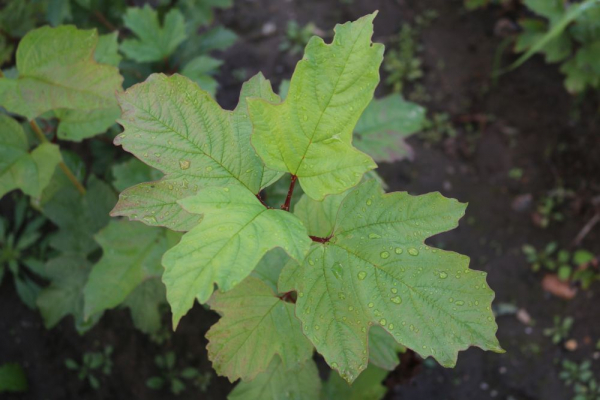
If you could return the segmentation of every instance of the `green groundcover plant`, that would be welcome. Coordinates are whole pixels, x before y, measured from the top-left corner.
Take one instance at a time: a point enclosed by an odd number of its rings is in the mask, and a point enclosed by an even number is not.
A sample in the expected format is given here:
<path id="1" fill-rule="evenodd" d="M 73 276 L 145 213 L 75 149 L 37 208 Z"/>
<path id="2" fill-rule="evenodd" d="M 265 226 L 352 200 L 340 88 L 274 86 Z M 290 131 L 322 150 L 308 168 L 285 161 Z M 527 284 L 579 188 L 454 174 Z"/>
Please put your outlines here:
<path id="1" fill-rule="evenodd" d="M 515 41 L 515 52 L 524 54 L 507 69 L 515 69 L 524 63 L 535 54 L 543 54 L 547 63 L 561 63 L 560 70 L 565 76 L 564 85 L 570 93 L 582 93 L 589 89 L 596 90 L 600 89 L 600 65 L 598 61 L 600 57 L 600 0 L 569 1 L 561 0 L 524 0 L 523 4 L 533 14 L 519 21 L 521 31 Z M 466 0 L 465 4 L 468 9 L 472 9 L 490 4 L 490 0 Z"/>
<path id="2" fill-rule="evenodd" d="M 224 111 L 198 81 L 182 75 L 157 73 L 123 91 L 123 78 L 113 61 L 120 52 L 141 62 L 173 54 L 183 36 L 175 16 L 166 15 L 154 38 L 143 39 L 135 21 L 153 11 L 147 8 L 128 11 L 125 22 L 137 36 L 117 45 L 116 36 L 105 40 L 93 30 L 79 30 L 73 26 L 43 27 L 26 34 L 17 48 L 15 73 L 0 79 L 0 104 L 17 119 L 3 114 L 0 132 L 0 195 L 17 188 L 30 197 L 32 208 L 54 224 L 44 261 L 23 263 L 29 271 L 50 283 L 38 290 L 36 303 L 48 328 L 71 314 L 79 331 L 86 332 L 108 309 L 127 306 L 138 329 L 155 334 L 161 327 L 161 306 L 169 303 L 174 329 L 197 301 L 220 314 L 220 319 L 207 333 L 209 357 L 217 373 L 239 383 L 229 398 L 379 398 L 386 392 L 380 381 L 399 364 L 398 353 L 408 348 L 449 368 L 456 364 L 458 352 L 471 346 L 502 353 L 495 335 L 497 328 L 491 308 L 494 293 L 486 283 L 486 273 L 470 269 L 467 256 L 431 247 L 424 242 L 432 236 L 455 228 L 467 205 L 434 193 L 414 197 L 405 192 L 386 193 L 374 171 L 377 161 L 395 161 L 389 137 L 402 138 L 421 129 L 425 110 L 396 95 L 372 102 L 384 50 L 382 45 L 371 42 L 374 14 L 337 26 L 331 43 L 312 37 L 282 99 L 261 73 L 244 83 L 236 109 Z M 85 172 L 80 159 L 49 140 L 36 121 L 56 121 L 59 139 L 61 126 L 72 123 L 87 127 L 102 118 L 111 127 L 117 109 L 123 131 L 114 136 L 114 143 L 135 156 L 112 166 Z M 334 372 L 322 385 L 313 356 L 316 350 Z"/>

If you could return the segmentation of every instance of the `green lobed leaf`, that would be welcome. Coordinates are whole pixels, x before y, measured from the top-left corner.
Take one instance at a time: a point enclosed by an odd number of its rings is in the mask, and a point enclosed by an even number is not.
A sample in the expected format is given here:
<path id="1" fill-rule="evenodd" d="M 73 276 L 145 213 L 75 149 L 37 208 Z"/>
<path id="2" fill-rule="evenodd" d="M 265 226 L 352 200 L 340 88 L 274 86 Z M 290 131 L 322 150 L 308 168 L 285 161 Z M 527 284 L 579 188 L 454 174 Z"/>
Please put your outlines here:
<path id="1" fill-rule="evenodd" d="M 148 62 L 161 61 L 170 56 L 187 37 L 185 30 L 185 21 L 183 16 L 180 11 L 176 9 L 172 9 L 166 14 L 162 25 L 160 24 L 157 11 L 152 9 L 151 5 L 147 4 L 142 8 L 128 8 L 123 18 L 124 25 L 136 35 L 138 39 L 124 39 L 121 45 L 121 51 L 129 58 L 138 62 Z"/>
<path id="2" fill-rule="evenodd" d="M 381 326 L 373 325 L 369 332 L 369 363 L 385 370 L 392 371 L 400 364 L 400 362 L 398 354 L 406 351 L 405 347 L 397 343 L 392 336 L 385 331 Z"/>
<path id="3" fill-rule="evenodd" d="M 5 363 L 0 366 L 0 393 L 13 392 L 13 393 L 26 392 L 28 388 L 27 380 L 24 369 L 18 364 L 14 363 Z"/>
<path id="4" fill-rule="evenodd" d="M 218 71 L 218 68 L 222 65 L 222 61 L 208 56 L 198 56 L 186 64 L 181 70 L 181 74 L 191 79 L 195 82 L 204 90 L 210 93 L 214 98 L 218 84 L 216 80 L 211 76 Z"/>
<path id="5" fill-rule="evenodd" d="M 248 190 L 239 186 L 205 188 L 199 194 L 179 201 L 186 211 L 195 214 L 205 214 L 202 222 L 182 237 L 180 243 L 164 254 L 163 263 L 165 269 L 163 280 L 167 288 L 167 297 L 173 313 L 173 323 L 175 327 L 181 318 L 191 308 L 196 297 L 201 303 L 206 302 L 213 292 L 215 282 L 221 291 L 225 292 L 231 289 L 248 276 L 266 253 L 276 247 L 281 247 L 296 261 L 302 260 L 311 243 L 305 228 L 297 217 L 283 210 L 268 209 Z"/>
<path id="6" fill-rule="evenodd" d="M 135 327 L 146 334 L 150 334 L 157 333 L 162 326 L 161 322 L 162 318 L 160 310 L 164 304 L 167 304 L 165 287 L 159 278 L 151 278 L 145 280 L 132 291 L 122 304 L 126 307 L 130 309 L 131 314 Z"/>
<path id="7" fill-rule="evenodd" d="M 276 248 L 268 252 L 267 252 L 254 269 L 250 275 L 259 279 L 270 287 L 273 292 L 277 293 L 277 286 L 280 273 L 283 268 L 290 258 L 284 250 L 280 248 Z"/>
<path id="8" fill-rule="evenodd" d="M 402 192 L 385 195 L 375 181 L 368 181 L 350 192 L 343 200 L 333 223 L 329 242 L 313 244 L 302 265 L 288 264 L 280 275 L 279 291 L 298 290 L 296 314 L 303 322 L 303 330 L 331 367 L 351 383 L 368 364 L 368 335 L 371 325 L 380 325 L 400 343 L 412 349 L 423 357 L 433 356 L 445 367 L 455 366 L 458 351 L 474 345 L 486 350 L 502 352 L 495 335 L 497 329 L 490 306 L 494 294 L 486 284 L 484 272 L 471 271 L 468 267 L 469 258 L 452 252 L 434 249 L 424 244 L 426 238 L 456 227 L 458 219 L 464 214 L 465 205 L 435 193 L 415 197 Z M 313 208 L 320 205 L 313 202 Z"/>
<path id="9" fill-rule="evenodd" d="M 546 35 L 548 31 L 548 26 L 544 21 L 527 19 L 520 22 L 523 32 L 517 38 L 515 45 L 515 52 L 524 52 L 538 44 Z M 562 32 L 537 51 L 541 53 L 545 54 L 545 59 L 547 63 L 552 63 L 559 62 L 569 57 L 572 51 L 572 42 L 568 32 Z"/>
<path id="10" fill-rule="evenodd" d="M 295 370 L 288 370 L 281 368 L 282 360 L 275 356 L 266 372 L 259 374 L 256 378 L 251 381 L 241 381 L 228 396 L 228 400 L 276 400 L 280 399 L 311 400 L 318 399 L 321 388 L 321 383 L 316 365 L 313 360 L 309 360 Z"/>
<path id="11" fill-rule="evenodd" d="M 376 167 L 372 159 L 352 146 L 352 132 L 360 116 L 371 100 L 379 79 L 378 71 L 383 57 L 384 45 L 371 43 L 374 13 L 351 23 L 336 26 L 333 44 L 326 45 L 321 38 L 313 37 L 307 45 L 303 60 L 298 63 L 290 84 L 289 92 L 285 101 L 279 104 L 264 100 L 252 99 L 248 101 L 250 114 L 254 127 L 252 142 L 257 152 L 269 168 L 298 176 L 301 187 L 310 197 L 319 200 L 330 194 L 340 193 L 357 184 L 365 172 Z"/>
<path id="12" fill-rule="evenodd" d="M 116 197 L 110 186 L 102 181 L 92 176 L 89 180 L 86 194 L 82 196 L 73 185 L 69 183 L 58 188 L 52 197 L 43 204 L 42 209 L 43 214 L 55 224 L 60 229 L 50 238 L 50 244 L 56 249 L 66 253 L 74 253 L 86 255 L 99 247 L 92 237 L 109 222 L 109 212 L 116 202 Z"/>
<path id="13" fill-rule="evenodd" d="M 213 8 L 220 8 L 222 9 L 232 7 L 233 3 L 233 0 L 178 0 L 178 6 L 182 11 L 183 13 L 191 18 L 190 22 L 194 28 L 204 25 L 208 25 L 214 20 L 214 16 Z"/>
<path id="14" fill-rule="evenodd" d="M 57 130 L 57 135 L 60 139 L 78 142 L 104 132 L 114 124 L 120 115 L 120 110 L 115 98 L 110 107 L 87 110 L 59 109 L 55 111 L 55 116 L 60 120 Z M 110 65 L 118 67 L 121 57 L 118 53 L 118 36 L 116 32 L 110 34 L 100 35 L 94 53 L 94 58 L 98 63 Z"/>
<path id="15" fill-rule="evenodd" d="M 378 400 L 383 399 L 388 390 L 382 383 L 388 373 L 387 371 L 370 364 L 365 371 L 356 379 L 351 386 L 335 373 L 331 373 L 323 388 L 321 395 L 321 400 L 336 400 L 340 399 L 349 400 Z"/>
<path id="16" fill-rule="evenodd" d="M 133 157 L 130 158 L 130 159 L 122 163 L 114 165 L 112 168 L 112 173 L 114 177 L 113 186 L 119 191 L 123 191 L 129 187 L 144 182 L 159 180 L 163 175 L 161 172 L 148 166 L 148 165 Z"/>
<path id="17" fill-rule="evenodd" d="M 252 125 L 248 117 L 246 106 L 246 97 L 261 97 L 277 103 L 279 97 L 273 93 L 269 82 L 260 73 L 243 85 L 238 106 L 234 111 L 223 110 L 209 95 L 189 79 L 179 75 L 167 76 L 160 74 L 153 74 L 143 83 L 132 87 L 118 97 L 124 114 L 119 122 L 126 130 L 114 140 L 119 145 L 150 166 L 160 170 L 167 175 L 160 181 L 138 185 L 123 192 L 113 212 L 112 216 L 127 216 L 132 220 L 140 220 L 149 225 L 164 226 L 174 230 L 187 231 L 197 224 L 198 219 L 183 210 L 176 201 L 192 195 L 202 188 L 209 186 L 241 185 L 255 194 L 281 175 L 267 169 L 249 144 Z"/>
<path id="18" fill-rule="evenodd" d="M 227 293 L 216 292 L 209 302 L 211 308 L 222 316 L 218 323 L 212 326 L 206 335 L 209 342 L 207 348 L 209 357 L 216 372 L 220 375 L 227 376 L 231 383 L 239 378 L 245 381 L 254 379 L 259 373 L 266 371 L 273 359 L 278 355 L 282 362 L 280 368 L 290 370 L 307 361 L 312 355 L 313 347 L 301 330 L 300 322 L 294 315 L 294 305 L 279 298 L 268 285 L 253 277 L 249 277 Z"/>
<path id="19" fill-rule="evenodd" d="M 83 290 L 92 266 L 83 256 L 76 254 L 64 254 L 47 262 L 44 268 L 43 276 L 50 281 L 50 285 L 40 291 L 37 300 L 37 305 L 43 318 L 45 327 L 50 330 L 62 319 L 68 315 L 72 315 L 75 320 L 75 326 L 80 333 L 85 332 L 97 322 L 101 315 L 97 314 L 93 319 L 84 319 L 84 299 Z"/>
<path id="20" fill-rule="evenodd" d="M 103 256 L 94 266 L 84 289 L 85 311 L 86 318 L 117 306 L 123 302 L 132 292 L 146 280 L 155 277 L 161 277 L 163 270 L 160 259 L 169 247 L 164 229 L 154 229 L 138 223 L 113 220 L 103 229 L 95 235 L 95 240 L 103 248 Z"/>
<path id="21" fill-rule="evenodd" d="M 377 162 L 393 162 L 406 158 L 409 153 L 408 148 L 404 141 L 405 138 L 421 130 L 425 121 L 425 109 L 417 104 L 404 100 L 400 94 L 393 94 L 386 97 L 372 101 L 361 116 L 354 130 L 354 144 L 360 150 L 370 155 Z"/>
<path id="22" fill-rule="evenodd" d="M 58 146 L 48 143 L 41 144 L 30 153 L 27 138 L 23 129 L 18 122 L 6 115 L 0 113 L 0 198 L 14 189 L 19 189 L 28 195 L 36 197 L 40 196 L 43 190 L 49 183 L 56 167 L 62 159 Z"/>
<path id="23" fill-rule="evenodd" d="M 114 32 L 108 34 L 100 35 L 94 52 L 94 58 L 98 63 L 110 65 L 118 67 L 120 62 L 122 58 L 118 52 L 119 48 L 118 39 L 118 32 Z"/>
<path id="24" fill-rule="evenodd" d="M 0 78 L 0 104 L 10 111 L 32 119 L 50 110 L 63 109 L 89 110 L 107 108 L 115 105 L 115 93 L 121 89 L 122 78 L 116 67 L 97 63 L 93 58 L 94 50 L 98 41 L 98 33 L 94 30 L 79 30 L 72 26 L 61 26 L 56 28 L 43 27 L 30 32 L 22 39 L 17 50 L 16 63 L 19 74 L 18 79 Z"/>
<path id="25" fill-rule="evenodd" d="M 120 115 L 119 107 L 115 105 L 114 107 L 104 108 L 89 111 L 69 110 L 65 109 L 55 111 L 55 115 L 60 121 L 57 130 L 58 139 L 78 142 L 104 132 L 114 124 Z"/>

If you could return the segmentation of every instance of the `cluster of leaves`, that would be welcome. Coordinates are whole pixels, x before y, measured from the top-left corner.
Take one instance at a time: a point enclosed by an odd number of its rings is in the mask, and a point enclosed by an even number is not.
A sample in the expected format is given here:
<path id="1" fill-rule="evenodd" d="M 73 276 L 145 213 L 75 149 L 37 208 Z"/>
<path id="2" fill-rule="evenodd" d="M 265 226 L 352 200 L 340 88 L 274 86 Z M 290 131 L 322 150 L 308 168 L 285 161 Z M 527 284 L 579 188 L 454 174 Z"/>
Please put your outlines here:
<path id="1" fill-rule="evenodd" d="M 547 271 L 555 272 L 561 280 L 579 284 L 585 289 L 589 288 L 593 282 L 600 280 L 600 273 L 598 269 L 598 261 L 594 254 L 584 249 L 579 249 L 573 252 L 563 249 L 559 249 L 557 242 L 549 242 L 543 249 L 538 251 L 533 245 L 523 245 L 522 250 L 531 266 L 533 271 L 537 272 L 543 269 Z"/>
<path id="2" fill-rule="evenodd" d="M 521 21 L 522 33 L 518 36 L 515 48 L 516 52 L 523 52 L 532 51 L 542 53 L 548 63 L 561 63 L 561 72 L 566 75 L 565 86 L 569 92 L 576 93 L 582 92 L 589 88 L 594 89 L 600 89 L 600 67 L 597 61 L 600 57 L 600 3 L 596 0 L 587 0 L 580 3 L 571 3 L 560 0 L 525 0 L 524 4 L 542 19 L 525 19 Z M 540 43 L 544 44 L 538 48 Z"/>
<path id="3" fill-rule="evenodd" d="M 99 36 L 95 30 L 80 30 L 72 26 L 42 27 L 23 36 L 16 53 L 16 69 L 0 80 L 0 103 L 8 112 L 27 118 L 28 125 L 2 114 L 0 180 L 4 193 L 18 188 L 30 197 L 31 205 L 56 227 L 48 238 L 49 256 L 32 271 L 51 283 L 39 291 L 36 302 L 48 328 L 70 314 L 81 333 L 93 326 L 105 310 L 120 306 L 129 307 L 136 326 L 148 333 L 160 331 L 160 304 L 169 301 L 174 328 L 198 300 L 222 316 L 207 334 L 209 356 L 217 372 L 233 381 L 241 379 L 229 398 L 319 398 L 350 398 L 367 393 L 380 397 L 384 390 L 380 380 L 399 363 L 397 353 L 407 347 L 448 367 L 455 365 L 459 351 L 473 345 L 500 353 L 491 306 L 494 294 L 486 284 L 485 273 L 470 270 L 466 256 L 426 246 L 425 239 L 458 226 L 466 205 L 434 193 L 416 197 L 403 192 L 384 194 L 381 179 L 374 179 L 375 160 L 390 161 L 401 157 L 389 146 L 422 126 L 424 110 L 396 95 L 372 102 L 384 50 L 382 45 L 371 43 L 374 14 L 336 27 L 332 44 L 313 36 L 289 83 L 285 100 L 273 92 L 269 81 L 259 74 L 244 84 L 236 110 L 222 110 L 202 80 L 184 73 L 187 65 L 185 40 L 190 40 L 181 12 L 173 9 L 162 15 L 147 7 L 126 10 L 124 24 L 135 36 L 119 42 L 116 33 Z M 82 140 L 113 127 L 120 106 L 122 131 L 113 142 L 138 158 L 115 164 L 113 150 L 98 142 L 90 148 L 96 157 L 89 173 L 78 157 L 49 142 L 36 120 L 62 140 Z M 185 65 L 181 74 L 154 74 L 123 92 L 119 63 L 126 82 L 162 66 Z M 312 355 L 315 349 L 336 372 L 322 387 Z M 270 207 L 269 188 L 283 183 L 289 187 L 281 208 Z M 172 359 L 171 366 L 165 385 L 179 378 Z M 120 58 L 118 51 L 138 63 L 133 71 Z M 122 192 L 117 203 L 113 188 Z M 355 386 L 340 384 L 342 378 Z"/>
<path id="4" fill-rule="evenodd" d="M 185 381 L 192 381 L 194 385 L 198 386 L 201 392 L 205 393 L 213 376 L 209 373 L 202 374 L 198 369 L 191 367 L 187 367 L 180 370 L 176 368 L 176 356 L 174 352 L 168 352 L 163 355 L 157 355 L 155 358 L 155 363 L 161 374 L 150 378 L 145 382 L 147 386 L 152 389 L 159 390 L 168 387 L 172 394 L 177 395 L 184 391 L 186 387 Z"/>
<path id="5" fill-rule="evenodd" d="M 82 30 L 70 25 L 38 28 L 27 33 L 16 24 L 4 24 L 2 32 L 11 42 L 19 42 L 15 57 L 15 67 L 7 69 L 0 79 L 0 104 L 8 113 L 26 118 L 29 122 L 24 124 L 4 113 L 0 114 L 0 197 L 17 188 L 30 198 L 15 196 L 14 219 L 0 221 L 0 279 L 6 270 L 12 274 L 18 294 L 28 306 L 39 309 L 49 329 L 67 315 L 73 315 L 79 332 L 84 332 L 96 323 L 105 309 L 121 306 L 129 307 L 136 326 L 146 333 L 157 334 L 161 326 L 161 305 L 166 304 L 165 291 L 160 279 L 162 274 L 161 257 L 165 250 L 179 239 L 178 235 L 166 230 L 155 230 L 124 221 L 111 221 L 108 214 L 116 202 L 115 192 L 139 182 L 160 178 L 161 174 L 133 158 L 125 160 L 104 142 L 112 139 L 118 129 L 115 121 L 121 113 L 114 94 L 121 91 L 125 75 L 126 85 L 138 82 L 166 65 L 172 73 L 179 64 L 183 65 L 182 73 L 211 94 L 216 90 L 216 81 L 209 75 L 221 62 L 208 56 L 209 51 L 227 48 L 236 38 L 234 33 L 221 27 L 211 28 L 200 35 L 196 33 L 199 24 L 208 24 L 212 18 L 212 8 L 231 5 L 228 0 L 199 4 L 181 0 L 174 9 L 128 8 L 119 2 L 33 2 L 9 1 L 0 16 L 4 22 L 14 17 L 29 29 L 46 22 L 53 24 L 71 20 L 94 29 Z M 95 137 L 89 144 L 93 157 L 89 172 L 78 155 L 60 148 L 59 141 L 77 142 Z M 65 7 L 60 19 L 52 19 L 58 3 Z M 121 17 L 122 11 L 124 28 L 118 31 L 113 27 Z M 107 26 L 115 29 L 112 33 L 98 35 L 97 29 L 106 30 Z M 182 15 L 185 10 L 195 18 L 186 21 Z M 124 33 L 126 28 L 133 33 L 129 38 Z"/>
<path id="6" fill-rule="evenodd" d="M 594 376 L 591 361 L 588 360 L 584 361 L 580 364 L 567 360 L 563 360 L 562 365 L 562 370 L 559 375 L 560 379 L 564 381 L 567 386 L 573 386 L 574 394 L 573 400 L 600 400 L 600 385 Z"/>
<path id="7" fill-rule="evenodd" d="M 407 23 L 403 24 L 400 31 L 396 36 L 392 38 L 391 48 L 387 50 L 383 68 L 388 74 L 385 83 L 392 88 L 394 92 L 399 93 L 403 92 L 407 84 L 413 84 L 417 82 L 424 76 L 423 65 L 420 55 L 422 48 L 420 41 L 420 37 L 423 29 L 427 27 L 431 22 L 437 18 L 437 12 L 433 10 L 427 10 L 426 12 L 416 17 L 414 25 Z M 415 93 L 423 89 L 415 88 Z"/>
<path id="8" fill-rule="evenodd" d="M 111 357 L 113 350 L 112 346 L 106 346 L 102 352 L 87 352 L 83 354 L 81 364 L 70 358 L 65 360 L 65 366 L 69 369 L 78 372 L 78 379 L 81 381 L 87 381 L 94 390 L 98 390 L 100 387 L 100 381 L 96 375 L 97 373 L 101 373 L 107 376 L 111 374 L 112 370 L 112 362 Z"/>
<path id="9" fill-rule="evenodd" d="M 600 57 L 600 1 L 596 0 L 573 1 L 555 0 L 523 0 L 523 4 L 536 16 L 525 18 L 520 21 L 522 31 L 517 37 L 514 50 L 519 53 L 525 53 L 508 69 L 513 69 L 521 65 L 536 53 L 543 54 L 547 63 L 561 63 L 560 71 L 565 75 L 564 85 L 570 93 L 581 93 L 589 89 L 600 90 L 600 67 L 597 61 Z M 466 7 L 472 9 L 490 4 L 490 0 L 466 0 Z"/>
<path id="10" fill-rule="evenodd" d="M 414 197 L 404 193 L 384 194 L 377 180 L 362 181 L 363 175 L 376 166 L 373 159 L 352 146 L 352 134 L 361 115 L 372 99 L 384 48 L 371 42 L 373 14 L 337 27 L 332 44 L 327 45 L 319 38 L 312 38 L 292 78 L 284 101 L 273 92 L 268 81 L 260 74 L 245 84 L 235 111 L 223 111 L 208 95 L 184 77 L 157 75 L 119 95 L 124 131 L 114 142 L 166 175 L 159 181 L 140 184 L 124 191 L 112 214 L 187 233 L 163 256 L 164 281 L 175 327 L 196 301 L 206 303 L 223 317 L 207 334 L 209 356 L 217 373 L 233 380 L 242 379 L 230 397 L 281 397 L 280 389 L 290 397 L 317 398 L 320 390 L 312 354 L 315 348 L 346 381 L 353 382 L 374 360 L 368 344 L 395 354 L 394 340 L 449 367 L 455 363 L 458 350 L 474 345 L 501 352 L 494 335 L 496 326 L 489 306 L 493 295 L 485 283 L 485 274 L 471 271 L 466 257 L 428 247 L 422 242 L 429 236 L 455 227 L 465 206 L 436 194 Z M 269 207 L 262 197 L 269 186 L 282 179 L 289 183 L 288 196 L 280 209 Z M 294 187 L 298 183 L 304 193 L 291 208 Z"/>
<path id="11" fill-rule="evenodd" d="M 566 317 L 563 319 L 559 316 L 554 316 L 554 327 L 544 329 L 543 334 L 547 336 L 551 337 L 553 343 L 557 344 L 565 340 L 569 335 L 574 322 L 573 317 Z"/>
<path id="12" fill-rule="evenodd" d="M 297 21 L 293 20 L 288 22 L 285 32 L 285 35 L 279 47 L 280 50 L 294 56 L 302 52 L 312 36 L 316 35 L 318 30 L 314 23 L 309 23 L 304 26 L 300 26 Z"/>

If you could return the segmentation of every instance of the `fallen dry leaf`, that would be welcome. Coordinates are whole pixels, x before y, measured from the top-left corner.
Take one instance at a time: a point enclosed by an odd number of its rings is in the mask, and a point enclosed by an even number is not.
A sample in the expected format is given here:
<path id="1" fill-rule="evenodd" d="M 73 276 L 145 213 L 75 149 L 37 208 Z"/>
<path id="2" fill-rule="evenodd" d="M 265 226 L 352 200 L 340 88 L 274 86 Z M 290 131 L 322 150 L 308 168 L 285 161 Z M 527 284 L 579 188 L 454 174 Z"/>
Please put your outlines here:
<path id="1" fill-rule="evenodd" d="M 575 288 L 571 287 L 569 281 L 562 281 L 554 274 L 548 274 L 543 277 L 542 284 L 543 289 L 555 295 L 564 299 L 570 300 L 576 295 L 577 291 Z"/>

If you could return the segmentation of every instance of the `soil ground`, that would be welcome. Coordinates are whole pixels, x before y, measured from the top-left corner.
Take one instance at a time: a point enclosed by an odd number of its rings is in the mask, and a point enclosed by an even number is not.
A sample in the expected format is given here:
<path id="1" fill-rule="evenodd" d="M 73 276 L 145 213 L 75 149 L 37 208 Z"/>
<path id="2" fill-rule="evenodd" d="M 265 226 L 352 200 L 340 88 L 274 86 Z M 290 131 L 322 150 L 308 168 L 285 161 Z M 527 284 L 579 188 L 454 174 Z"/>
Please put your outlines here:
<path id="1" fill-rule="evenodd" d="M 487 122 L 473 133 L 457 122 L 458 136 L 433 143 L 416 136 L 408 141 L 415 151 L 415 159 L 381 166 L 380 172 L 392 190 L 406 190 L 415 195 L 435 191 L 470 204 L 459 228 L 431 239 L 429 243 L 468 255 L 473 268 L 487 271 L 490 286 L 496 293 L 495 305 L 510 304 L 526 311 L 535 323 L 527 326 L 512 315 L 498 317 L 499 339 L 507 353 L 500 355 L 473 348 L 460 354 L 456 369 L 445 369 L 427 360 L 411 380 L 404 369 L 390 374 L 388 399 L 435 400 L 476 400 L 489 398 L 521 400 L 565 400 L 573 394 L 558 377 L 560 360 L 593 359 L 600 333 L 598 284 L 568 301 L 550 295 L 541 288 L 541 275 L 532 272 L 520 250 L 526 242 L 539 247 L 555 239 L 566 248 L 591 216 L 589 207 L 565 207 L 566 221 L 542 230 L 530 220 L 535 202 L 560 183 L 575 191 L 582 201 L 600 191 L 600 124 L 596 98 L 578 102 L 564 90 L 558 70 L 537 57 L 491 86 L 490 77 L 496 50 L 503 39 L 493 34 L 496 21 L 504 16 L 498 8 L 466 13 L 458 0 L 355 0 L 347 6 L 336 0 L 237 0 L 234 8 L 218 13 L 217 21 L 239 33 L 241 41 L 222 55 L 225 61 L 219 80 L 222 86 L 217 99 L 227 109 L 235 106 L 241 84 L 238 78 L 242 68 L 248 77 L 261 70 L 275 85 L 290 77 L 298 58 L 277 52 L 288 20 L 295 19 L 302 25 L 311 21 L 328 33 L 337 22 L 349 21 L 379 8 L 374 39 L 385 38 L 397 32 L 401 24 L 432 8 L 440 15 L 422 34 L 425 76 L 423 82 L 432 99 L 425 104 L 432 111 L 447 112 L 455 122 L 474 119 Z M 212 371 L 206 357 L 204 333 L 218 317 L 198 306 L 183 320 L 177 332 L 161 347 L 134 329 L 125 310 L 110 311 L 86 336 L 78 336 L 68 318 L 52 331 L 45 331 L 38 313 L 28 310 L 18 299 L 11 282 L 6 278 L 0 290 L 0 360 L 16 361 L 25 366 L 31 387 L 25 396 L 7 396 L 6 399 L 171 399 L 169 392 L 147 389 L 145 379 L 158 373 L 153 361 L 155 355 L 171 349 L 178 354 L 178 365 Z M 115 348 L 113 374 L 109 378 L 101 377 L 102 388 L 95 392 L 64 367 L 64 358 L 80 359 L 83 352 L 96 350 L 109 343 Z M 552 325 L 554 315 L 575 317 L 575 324 L 570 336 L 579 344 L 574 352 L 555 344 L 541 332 Z M 179 399 L 224 399 L 233 385 L 214 375 L 206 393 L 190 385 Z M 584 247 L 600 254 L 600 225 L 581 242 Z M 514 199 L 525 199 L 530 194 L 534 204 L 514 209 Z M 266 38 L 262 33 L 265 23 L 275 23 L 276 32 Z M 521 168 L 524 176 L 517 180 L 509 177 L 510 169 Z M 506 55 L 502 62 L 507 63 L 515 57 Z M 597 375 L 600 362 L 594 361 Z M 387 93 L 382 87 L 377 95 Z"/>

